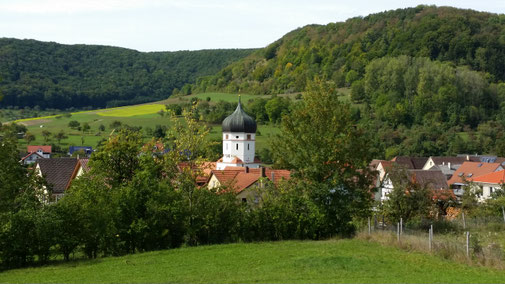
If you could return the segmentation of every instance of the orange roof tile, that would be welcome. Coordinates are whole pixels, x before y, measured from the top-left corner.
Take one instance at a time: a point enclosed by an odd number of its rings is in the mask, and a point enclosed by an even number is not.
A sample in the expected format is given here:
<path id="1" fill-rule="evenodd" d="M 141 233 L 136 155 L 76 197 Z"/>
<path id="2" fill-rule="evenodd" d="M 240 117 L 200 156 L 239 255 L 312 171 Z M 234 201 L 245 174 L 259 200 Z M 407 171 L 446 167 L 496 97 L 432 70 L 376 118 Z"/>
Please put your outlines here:
<path id="1" fill-rule="evenodd" d="M 52 146 L 48 145 L 31 145 L 27 146 L 27 152 L 31 153 L 32 152 L 36 152 L 40 149 L 45 153 L 51 153 L 52 151 Z"/>
<path id="2" fill-rule="evenodd" d="M 226 167 L 225 170 L 213 170 L 212 172 L 222 185 L 231 186 L 237 194 L 238 193 L 249 187 L 257 181 L 261 176 L 261 168 L 250 168 L 248 173 L 244 167 Z M 286 180 L 290 179 L 290 170 L 277 170 L 265 168 L 265 177 L 272 181 L 272 173 L 273 175 L 275 184 L 278 184 L 280 180 Z"/>
<path id="3" fill-rule="evenodd" d="M 480 182 L 487 183 L 500 184 L 504 183 L 505 179 L 505 170 L 501 170 L 501 171 L 494 172 L 483 175 L 480 176 L 473 179 L 474 182 Z"/>
<path id="4" fill-rule="evenodd" d="M 494 172 L 500 167 L 500 163 L 488 163 L 474 162 L 466 161 L 456 170 L 452 176 L 448 181 L 448 184 L 451 185 L 457 183 L 464 183 L 463 178 L 468 181 L 472 181 L 477 177 L 490 173 Z"/>

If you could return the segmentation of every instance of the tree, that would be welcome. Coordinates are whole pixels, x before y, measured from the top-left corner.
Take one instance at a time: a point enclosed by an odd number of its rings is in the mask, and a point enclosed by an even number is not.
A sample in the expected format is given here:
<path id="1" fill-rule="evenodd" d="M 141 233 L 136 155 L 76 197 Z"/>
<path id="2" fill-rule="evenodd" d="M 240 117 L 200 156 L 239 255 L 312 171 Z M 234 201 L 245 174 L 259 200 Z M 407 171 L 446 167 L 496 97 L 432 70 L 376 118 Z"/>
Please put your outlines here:
<path id="1" fill-rule="evenodd" d="M 75 129 L 79 127 L 80 127 L 80 123 L 78 121 L 74 120 L 73 120 L 68 123 L 68 127 L 73 128 L 71 129 Z"/>
<path id="2" fill-rule="evenodd" d="M 388 172 L 388 176 L 395 188 L 388 194 L 388 199 L 383 202 L 383 212 L 390 222 L 394 223 L 398 222 L 402 217 L 405 223 L 416 217 L 420 218 L 427 217 L 432 204 L 432 195 L 427 185 L 423 185 L 416 182 L 415 177 L 405 169 L 399 166 L 396 166 Z"/>
<path id="3" fill-rule="evenodd" d="M 47 143 L 52 134 L 51 132 L 47 130 L 43 130 L 42 133 L 43 138 L 44 136 L 44 141 Z"/>
<path id="4" fill-rule="evenodd" d="M 99 131 L 105 131 L 105 126 L 102 124 L 100 124 L 99 129 L 98 127 Z"/>
<path id="5" fill-rule="evenodd" d="M 29 144 L 33 141 L 35 140 L 35 136 L 31 133 L 30 132 L 26 132 L 24 136 L 25 141 L 26 139 L 27 144 Z"/>
<path id="6" fill-rule="evenodd" d="M 90 125 L 86 122 L 85 122 L 82 127 L 82 131 L 85 132 L 89 131 L 90 129 Z"/>
<path id="7" fill-rule="evenodd" d="M 129 129 L 122 129 L 110 137 L 106 144 L 101 147 L 100 151 L 94 153 L 93 158 L 90 162 L 90 166 L 92 174 L 99 175 L 104 175 L 108 177 L 108 183 L 114 187 L 118 186 L 132 179 L 133 176 L 138 167 L 140 149 L 143 143 L 140 133 L 128 130 Z"/>
<path id="8" fill-rule="evenodd" d="M 352 119 L 349 105 L 341 102 L 338 97 L 334 86 L 326 82 L 317 80 L 309 85 L 309 91 L 304 95 L 304 99 L 296 103 L 291 112 L 282 119 L 281 128 L 281 133 L 272 140 L 272 152 L 276 167 L 292 169 L 294 174 L 306 183 L 306 188 L 310 188 L 312 197 L 324 210 L 331 233 L 347 233 L 352 232 L 353 228 L 351 221 L 353 217 L 368 215 L 371 208 L 371 188 L 373 176 L 368 166 L 371 156 L 367 135 L 363 130 L 357 127 Z"/>
<path id="9" fill-rule="evenodd" d="M 109 127 L 112 129 L 114 129 L 118 128 L 123 124 L 120 121 L 116 120 L 114 120 L 110 125 Z"/>
<path id="10" fill-rule="evenodd" d="M 59 144 L 61 143 L 61 140 L 66 139 L 69 137 L 67 136 L 66 136 L 64 131 L 62 130 L 61 129 L 58 133 L 54 134 L 55 140 L 56 138 Z"/>

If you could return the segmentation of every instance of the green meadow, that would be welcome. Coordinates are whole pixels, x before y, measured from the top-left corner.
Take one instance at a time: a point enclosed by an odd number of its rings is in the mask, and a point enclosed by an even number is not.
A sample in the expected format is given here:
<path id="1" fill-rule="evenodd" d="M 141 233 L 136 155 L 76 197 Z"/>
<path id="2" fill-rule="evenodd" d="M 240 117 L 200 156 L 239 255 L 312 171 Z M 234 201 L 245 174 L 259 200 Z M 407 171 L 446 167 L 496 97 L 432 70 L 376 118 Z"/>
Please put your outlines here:
<path id="1" fill-rule="evenodd" d="M 123 124 L 127 124 L 131 126 L 139 126 L 144 129 L 148 127 L 154 129 L 156 125 L 169 126 L 169 119 L 165 116 L 161 116 L 158 112 L 165 109 L 165 104 L 173 104 L 188 103 L 194 96 L 205 101 L 207 97 L 211 98 L 210 104 L 220 101 L 236 102 L 238 99 L 238 94 L 214 93 L 204 93 L 189 96 L 169 98 L 163 101 L 139 105 L 120 107 L 115 108 L 76 112 L 72 113 L 70 117 L 63 115 L 58 115 L 35 118 L 22 119 L 15 121 L 27 126 L 29 132 L 35 136 L 35 140 L 29 143 L 33 145 L 42 144 L 57 143 L 56 139 L 52 136 L 46 141 L 42 134 L 43 131 L 48 131 L 53 134 L 63 130 L 68 138 L 61 140 L 60 145 L 64 148 L 71 146 L 90 146 L 95 147 L 100 140 L 108 137 L 113 130 L 110 126 L 112 122 L 119 121 Z M 271 136 L 280 132 L 279 128 L 275 125 L 265 124 L 267 125 L 258 125 L 257 146 L 256 144 L 257 151 L 267 146 L 268 140 Z M 211 125 L 211 131 L 208 139 L 221 140 L 221 124 Z M 87 122 L 90 126 L 90 130 L 84 132 L 76 129 L 72 129 L 68 126 L 69 122 L 74 120 L 77 121 L 82 125 Z M 245 94 L 241 96 L 244 101 L 255 98 L 259 96 Z M 27 142 L 23 139 L 19 139 L 20 148 L 26 148 Z M 100 125 L 105 127 L 104 131 L 99 130 Z"/>
<path id="2" fill-rule="evenodd" d="M 55 263 L 41 267 L 11 270 L 0 273 L 0 282 L 5 283 L 158 283 L 162 282 L 191 283 L 327 283 L 504 283 L 505 272 L 482 267 L 474 267 L 442 259 L 428 254 L 403 251 L 395 248 L 382 246 L 378 243 L 355 239 L 345 240 L 311 241 L 290 241 L 259 243 L 217 245 L 185 248 L 144 253 L 124 256 Z"/>

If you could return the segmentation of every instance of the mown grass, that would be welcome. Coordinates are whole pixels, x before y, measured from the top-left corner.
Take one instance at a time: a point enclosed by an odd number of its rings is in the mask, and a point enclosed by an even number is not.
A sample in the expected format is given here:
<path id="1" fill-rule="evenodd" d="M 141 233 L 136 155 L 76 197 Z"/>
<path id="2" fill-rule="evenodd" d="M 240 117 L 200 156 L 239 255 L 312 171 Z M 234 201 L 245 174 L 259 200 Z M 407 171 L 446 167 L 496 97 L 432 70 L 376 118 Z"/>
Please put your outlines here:
<path id="1" fill-rule="evenodd" d="M 248 283 L 252 282 L 271 283 L 275 282 L 292 283 L 397 283 L 402 282 L 415 283 L 501 283 L 505 278 L 505 271 L 496 270 L 480 267 L 473 267 L 439 258 L 431 255 L 416 252 L 410 253 L 394 248 L 382 246 L 377 243 L 355 240 L 299 241 L 220 245 L 185 248 L 117 257 L 104 258 L 88 261 L 78 261 L 42 267 L 11 270 L 0 273 L 0 282 L 17 283 L 140 283 L 166 282 L 189 283 Z"/>

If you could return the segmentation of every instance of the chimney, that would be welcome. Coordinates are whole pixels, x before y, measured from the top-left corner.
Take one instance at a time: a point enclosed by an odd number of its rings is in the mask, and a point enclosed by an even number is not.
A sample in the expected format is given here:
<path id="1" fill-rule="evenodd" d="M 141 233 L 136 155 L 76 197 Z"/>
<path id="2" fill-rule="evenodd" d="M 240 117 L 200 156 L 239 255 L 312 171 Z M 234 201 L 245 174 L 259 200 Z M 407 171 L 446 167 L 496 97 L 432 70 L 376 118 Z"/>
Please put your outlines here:
<path id="1" fill-rule="evenodd" d="M 245 166 L 245 173 L 249 173 L 249 167 L 247 166 Z"/>
<path id="2" fill-rule="evenodd" d="M 469 155 L 466 155 L 466 160 L 469 161 L 470 159 Z"/>
<path id="3" fill-rule="evenodd" d="M 448 167 L 450 171 L 451 169 L 451 164 L 452 163 L 448 162 Z"/>
<path id="4" fill-rule="evenodd" d="M 274 184 L 275 180 L 275 173 L 276 172 L 272 171 L 271 176 L 271 180 Z"/>
<path id="5" fill-rule="evenodd" d="M 261 167 L 261 177 L 266 177 L 266 168 L 265 167 Z"/>

